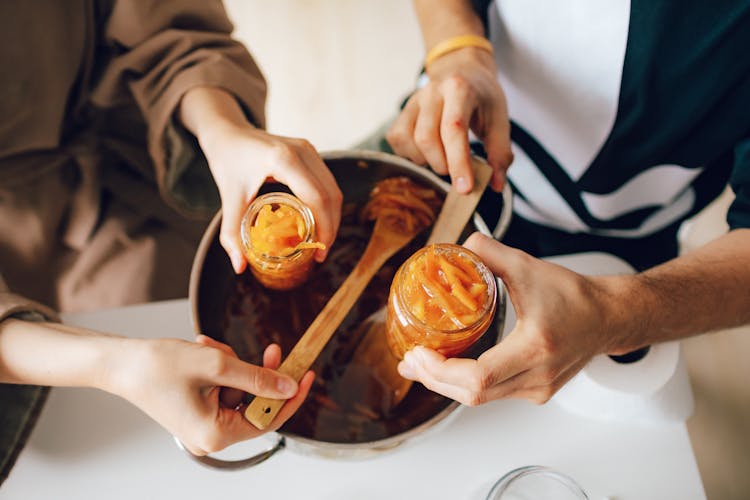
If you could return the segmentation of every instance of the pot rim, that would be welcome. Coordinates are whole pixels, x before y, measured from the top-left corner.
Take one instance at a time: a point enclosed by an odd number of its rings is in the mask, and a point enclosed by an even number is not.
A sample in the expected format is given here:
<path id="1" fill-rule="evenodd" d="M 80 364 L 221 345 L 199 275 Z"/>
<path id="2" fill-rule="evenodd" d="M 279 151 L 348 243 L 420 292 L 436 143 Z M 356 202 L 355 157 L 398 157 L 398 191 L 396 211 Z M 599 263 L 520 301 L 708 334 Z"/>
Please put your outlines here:
<path id="1" fill-rule="evenodd" d="M 389 450 L 439 424 L 451 421 L 447 417 L 457 413 L 456 409 L 462 405 L 458 401 L 453 401 L 440 411 L 420 424 L 404 432 L 378 440 L 354 443 L 342 443 L 317 440 L 281 431 L 275 431 L 280 436 L 274 449 L 264 459 L 283 448 L 285 439 L 289 439 L 302 447 L 316 450 L 327 456 L 352 455 L 363 452 L 375 452 Z M 420 167 L 407 159 L 384 152 L 363 150 L 333 150 L 318 153 L 323 161 L 344 159 L 377 161 L 396 165 L 437 186 L 446 194 L 451 185 L 425 167 Z M 190 304 L 192 325 L 195 333 L 200 335 L 198 311 L 198 292 L 206 256 L 219 230 L 222 214 L 221 208 L 216 213 L 204 232 L 199 244 L 192 264 L 188 295 Z M 512 209 L 512 194 L 507 183 L 503 192 L 503 205 L 500 218 L 493 233 L 476 211 L 471 218 L 478 232 L 498 238 L 502 236 L 509 225 Z M 232 461 L 224 461 L 209 457 L 198 457 L 191 454 L 182 446 L 181 447 L 194 459 L 209 467 L 231 469 L 242 468 L 253 465 L 237 466 L 250 460 Z M 498 278 L 498 310 L 505 310 L 507 301 L 506 291 L 503 282 Z M 499 340 L 502 333 L 500 330 L 497 334 Z"/>
<path id="2" fill-rule="evenodd" d="M 322 161 L 352 158 L 364 160 L 374 160 L 396 164 L 438 185 L 446 192 L 451 188 L 448 183 L 424 167 L 420 167 L 409 160 L 393 154 L 378 151 L 360 150 L 344 150 L 323 151 L 319 153 Z M 197 249 L 192 263 L 188 294 L 191 310 L 191 318 L 194 332 L 199 333 L 196 302 L 203 262 L 220 223 L 223 211 L 219 209 L 205 230 Z M 498 239 L 502 237 L 508 228 L 512 214 L 512 192 L 507 182 L 503 190 L 503 205 L 500 216 L 494 231 L 490 231 L 483 219 L 475 212 L 472 219 L 479 231 Z"/>

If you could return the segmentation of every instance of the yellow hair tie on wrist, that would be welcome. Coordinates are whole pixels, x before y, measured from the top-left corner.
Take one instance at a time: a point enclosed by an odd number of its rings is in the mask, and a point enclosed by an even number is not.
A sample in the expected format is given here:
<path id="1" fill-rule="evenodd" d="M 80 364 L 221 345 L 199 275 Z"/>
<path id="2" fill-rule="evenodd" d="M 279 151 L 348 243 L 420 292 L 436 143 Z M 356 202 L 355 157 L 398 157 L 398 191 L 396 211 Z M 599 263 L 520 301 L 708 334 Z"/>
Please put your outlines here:
<path id="1" fill-rule="evenodd" d="M 426 55 L 424 64 L 425 68 L 429 67 L 435 60 L 450 52 L 464 48 L 472 47 L 481 49 L 493 54 L 493 47 L 491 42 L 485 37 L 477 35 L 459 35 L 442 41 L 435 45 Z"/>

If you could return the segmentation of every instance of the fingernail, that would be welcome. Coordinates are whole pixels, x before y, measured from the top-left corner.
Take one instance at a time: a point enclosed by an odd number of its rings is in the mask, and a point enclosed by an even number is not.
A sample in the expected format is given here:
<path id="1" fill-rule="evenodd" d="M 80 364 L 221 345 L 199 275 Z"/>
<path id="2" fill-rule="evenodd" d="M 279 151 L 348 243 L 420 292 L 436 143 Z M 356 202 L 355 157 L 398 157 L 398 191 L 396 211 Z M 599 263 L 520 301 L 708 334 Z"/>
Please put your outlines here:
<path id="1" fill-rule="evenodd" d="M 292 381 L 286 378 L 279 378 L 277 381 L 277 390 L 282 394 L 289 397 L 293 396 L 296 392 L 296 384 Z"/>
<path id="2" fill-rule="evenodd" d="M 466 178 L 464 177 L 457 177 L 455 180 L 455 185 L 456 189 L 460 192 L 464 192 L 468 190 L 468 182 Z"/>

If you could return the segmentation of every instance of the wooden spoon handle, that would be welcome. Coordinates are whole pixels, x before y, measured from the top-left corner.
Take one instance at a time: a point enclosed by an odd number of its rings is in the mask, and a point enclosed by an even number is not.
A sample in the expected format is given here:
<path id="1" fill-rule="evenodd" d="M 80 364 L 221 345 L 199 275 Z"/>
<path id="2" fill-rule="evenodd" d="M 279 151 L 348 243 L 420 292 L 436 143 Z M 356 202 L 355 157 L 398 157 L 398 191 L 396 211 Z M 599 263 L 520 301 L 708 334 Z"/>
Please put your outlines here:
<path id="1" fill-rule="evenodd" d="M 311 324 L 277 370 L 299 381 L 311 366 L 359 297 L 371 279 L 389 257 L 399 249 L 381 243 L 381 238 L 373 238 L 353 270 Z M 245 416 L 253 425 L 262 430 L 270 425 L 286 401 L 262 397 L 255 397 L 245 411 Z"/>
<path id="2" fill-rule="evenodd" d="M 437 243 L 456 243 L 474 211 L 492 176 L 493 171 L 489 164 L 479 158 L 471 156 L 471 165 L 474 171 L 474 185 L 472 191 L 467 194 L 460 194 L 451 188 L 449 191 L 426 245 Z"/>

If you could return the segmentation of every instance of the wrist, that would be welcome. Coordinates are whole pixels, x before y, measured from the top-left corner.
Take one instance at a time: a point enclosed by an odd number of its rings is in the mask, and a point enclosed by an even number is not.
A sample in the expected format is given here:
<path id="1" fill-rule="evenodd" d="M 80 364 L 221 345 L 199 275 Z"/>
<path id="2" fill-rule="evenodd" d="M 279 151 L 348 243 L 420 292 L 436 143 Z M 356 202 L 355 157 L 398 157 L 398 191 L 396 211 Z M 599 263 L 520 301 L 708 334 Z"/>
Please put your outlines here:
<path id="1" fill-rule="evenodd" d="M 197 87 L 186 92 L 181 101 L 179 116 L 183 124 L 196 138 L 201 148 L 207 156 L 221 147 L 226 137 L 242 132 L 255 129 L 254 125 L 248 120 L 234 96 L 221 89 L 206 87 Z"/>
<path id="2" fill-rule="evenodd" d="M 484 50 L 473 47 L 465 47 L 446 54 L 433 62 L 425 71 L 431 79 L 436 79 L 443 75 L 454 73 L 458 70 L 469 68 L 475 71 L 480 71 L 485 72 L 494 79 L 497 73 L 494 57 L 492 54 Z"/>
<path id="3" fill-rule="evenodd" d="M 598 308 L 603 312 L 604 321 L 602 327 L 605 338 L 603 344 L 604 348 L 603 353 L 617 355 L 624 354 L 643 347 L 649 343 L 648 332 L 654 328 L 651 307 L 650 294 L 637 275 L 615 275 L 594 278 L 599 282 L 602 292 L 599 296 Z"/>
<path id="4" fill-rule="evenodd" d="M 494 49 L 492 44 L 486 37 L 475 34 L 462 34 L 444 39 L 432 46 L 426 55 L 424 65 L 427 69 L 438 60 L 454 52 L 470 49 L 485 52 L 490 55 L 494 55 Z"/>
<path id="5" fill-rule="evenodd" d="M 136 370 L 140 369 L 138 361 L 139 352 L 146 340 L 109 336 L 98 340 L 96 366 L 95 375 L 92 380 L 92 387 L 129 399 L 129 387 Z"/>

